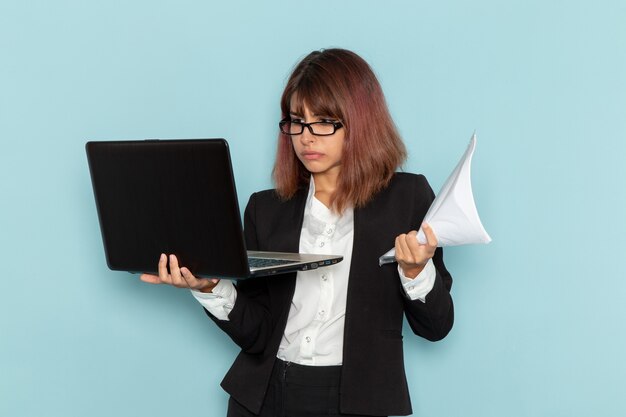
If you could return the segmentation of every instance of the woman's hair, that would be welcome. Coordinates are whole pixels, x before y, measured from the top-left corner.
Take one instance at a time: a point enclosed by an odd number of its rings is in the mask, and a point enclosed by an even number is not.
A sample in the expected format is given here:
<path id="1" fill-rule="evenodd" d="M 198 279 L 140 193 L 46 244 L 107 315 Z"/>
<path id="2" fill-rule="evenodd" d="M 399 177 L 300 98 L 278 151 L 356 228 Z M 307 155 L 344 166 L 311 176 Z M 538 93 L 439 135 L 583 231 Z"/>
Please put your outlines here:
<path id="1" fill-rule="evenodd" d="M 291 112 L 302 113 L 305 104 L 312 113 L 340 119 L 344 126 L 345 134 L 340 173 L 336 190 L 332 199 L 333 208 L 340 213 L 349 206 L 362 207 L 379 191 L 387 186 L 396 170 L 406 159 L 406 150 L 389 113 L 381 86 L 367 62 L 353 52 L 342 49 L 327 49 L 310 53 L 295 67 L 282 94 L 281 103 L 282 118 L 288 118 Z M 290 199 L 300 187 L 308 186 L 310 174 L 295 154 L 290 136 L 280 133 L 273 177 L 277 192 L 281 198 Z M 296 109 L 290 108 L 292 97 L 297 102 Z"/>

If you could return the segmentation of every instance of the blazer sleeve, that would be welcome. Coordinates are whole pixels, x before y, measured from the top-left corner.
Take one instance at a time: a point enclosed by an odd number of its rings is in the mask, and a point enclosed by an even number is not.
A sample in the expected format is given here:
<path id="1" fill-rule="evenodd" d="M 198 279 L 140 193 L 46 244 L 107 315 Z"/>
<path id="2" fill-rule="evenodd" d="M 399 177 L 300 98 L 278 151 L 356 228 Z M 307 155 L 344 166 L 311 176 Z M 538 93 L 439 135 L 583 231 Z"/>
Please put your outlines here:
<path id="1" fill-rule="evenodd" d="M 205 310 L 208 315 L 223 331 L 227 333 L 236 344 L 244 351 L 251 353 L 259 353 L 263 352 L 272 331 L 272 321 L 269 306 L 269 297 L 266 278 L 261 277 L 238 281 L 236 285 L 237 299 L 233 308 L 228 317 L 229 321 L 219 320 Z M 256 227 L 256 194 L 252 194 L 244 213 L 244 230 L 247 247 L 251 250 L 258 250 Z"/>
<path id="2" fill-rule="evenodd" d="M 443 261 L 443 248 L 437 248 L 433 257 L 433 262 L 436 269 L 436 276 L 433 288 L 425 298 L 425 302 L 404 298 L 406 318 L 413 332 L 418 335 L 432 341 L 441 340 L 447 335 L 453 326 L 454 316 L 453 302 L 450 293 L 452 282 L 452 278 Z M 429 206 L 436 196 L 424 176 L 418 176 L 421 185 L 415 188 L 421 191 L 414 194 L 414 205 L 419 208 L 420 215 L 415 217 L 421 220 L 412 225 L 413 230 L 418 230 Z"/>

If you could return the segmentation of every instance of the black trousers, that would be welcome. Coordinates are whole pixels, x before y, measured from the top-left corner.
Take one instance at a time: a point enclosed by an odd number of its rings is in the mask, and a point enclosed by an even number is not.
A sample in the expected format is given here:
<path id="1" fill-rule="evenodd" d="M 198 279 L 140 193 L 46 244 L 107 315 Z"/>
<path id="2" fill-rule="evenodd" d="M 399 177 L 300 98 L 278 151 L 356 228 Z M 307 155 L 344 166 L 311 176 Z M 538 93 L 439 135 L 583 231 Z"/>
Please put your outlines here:
<path id="1" fill-rule="evenodd" d="M 349 416 L 354 417 L 366 417 L 361 415 L 343 414 L 339 412 L 339 386 L 341 370 L 341 366 L 306 366 L 282 361 L 277 359 L 273 369 L 268 389 L 260 415 L 253 414 L 231 397 L 229 401 L 227 417 L 343 417 Z"/>

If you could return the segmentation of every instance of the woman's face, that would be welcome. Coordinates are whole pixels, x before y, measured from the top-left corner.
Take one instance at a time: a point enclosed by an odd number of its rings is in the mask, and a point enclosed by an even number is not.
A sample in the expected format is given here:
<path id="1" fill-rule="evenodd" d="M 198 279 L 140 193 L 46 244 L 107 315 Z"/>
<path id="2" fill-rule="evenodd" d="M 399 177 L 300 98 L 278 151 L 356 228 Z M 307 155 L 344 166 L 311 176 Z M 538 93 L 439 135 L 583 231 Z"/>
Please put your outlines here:
<path id="1" fill-rule="evenodd" d="M 345 132 L 345 128 L 339 128 L 331 136 L 319 136 L 313 135 L 309 129 L 305 127 L 302 134 L 291 136 L 293 147 L 296 154 L 299 159 L 309 172 L 316 175 L 336 175 L 340 172 Z M 291 104 L 290 117 L 292 121 L 299 121 L 305 123 L 328 121 L 335 122 L 339 120 L 327 115 L 311 113 L 306 104 L 302 106 L 303 110 L 303 114 L 296 110 L 299 107 L 292 97 Z"/>

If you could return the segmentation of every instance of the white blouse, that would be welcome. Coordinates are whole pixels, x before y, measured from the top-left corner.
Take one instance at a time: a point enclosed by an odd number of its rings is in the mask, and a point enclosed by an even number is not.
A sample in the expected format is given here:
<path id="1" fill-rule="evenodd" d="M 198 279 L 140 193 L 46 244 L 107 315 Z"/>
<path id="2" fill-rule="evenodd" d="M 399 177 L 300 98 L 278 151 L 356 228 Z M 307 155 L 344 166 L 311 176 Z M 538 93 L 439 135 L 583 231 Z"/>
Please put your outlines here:
<path id="1" fill-rule="evenodd" d="M 321 366 L 338 365 L 342 364 L 343 338 L 348 281 L 352 255 L 354 227 L 354 214 L 352 208 L 347 209 L 339 216 L 315 198 L 315 185 L 312 177 L 304 213 L 304 220 L 299 241 L 299 252 L 304 253 L 343 255 L 343 261 L 335 265 L 308 271 L 297 272 L 295 293 L 292 300 L 287 323 L 277 354 L 281 360 L 307 365 Z M 220 320 L 226 320 L 236 301 L 236 288 L 230 280 L 222 279 L 211 293 L 192 292 L 195 298 L 212 314 Z M 399 276 L 408 297 L 413 300 L 418 299 L 423 302 L 433 286 L 436 272 L 431 259 L 423 270 L 415 279 L 406 278 L 398 266 Z"/>

